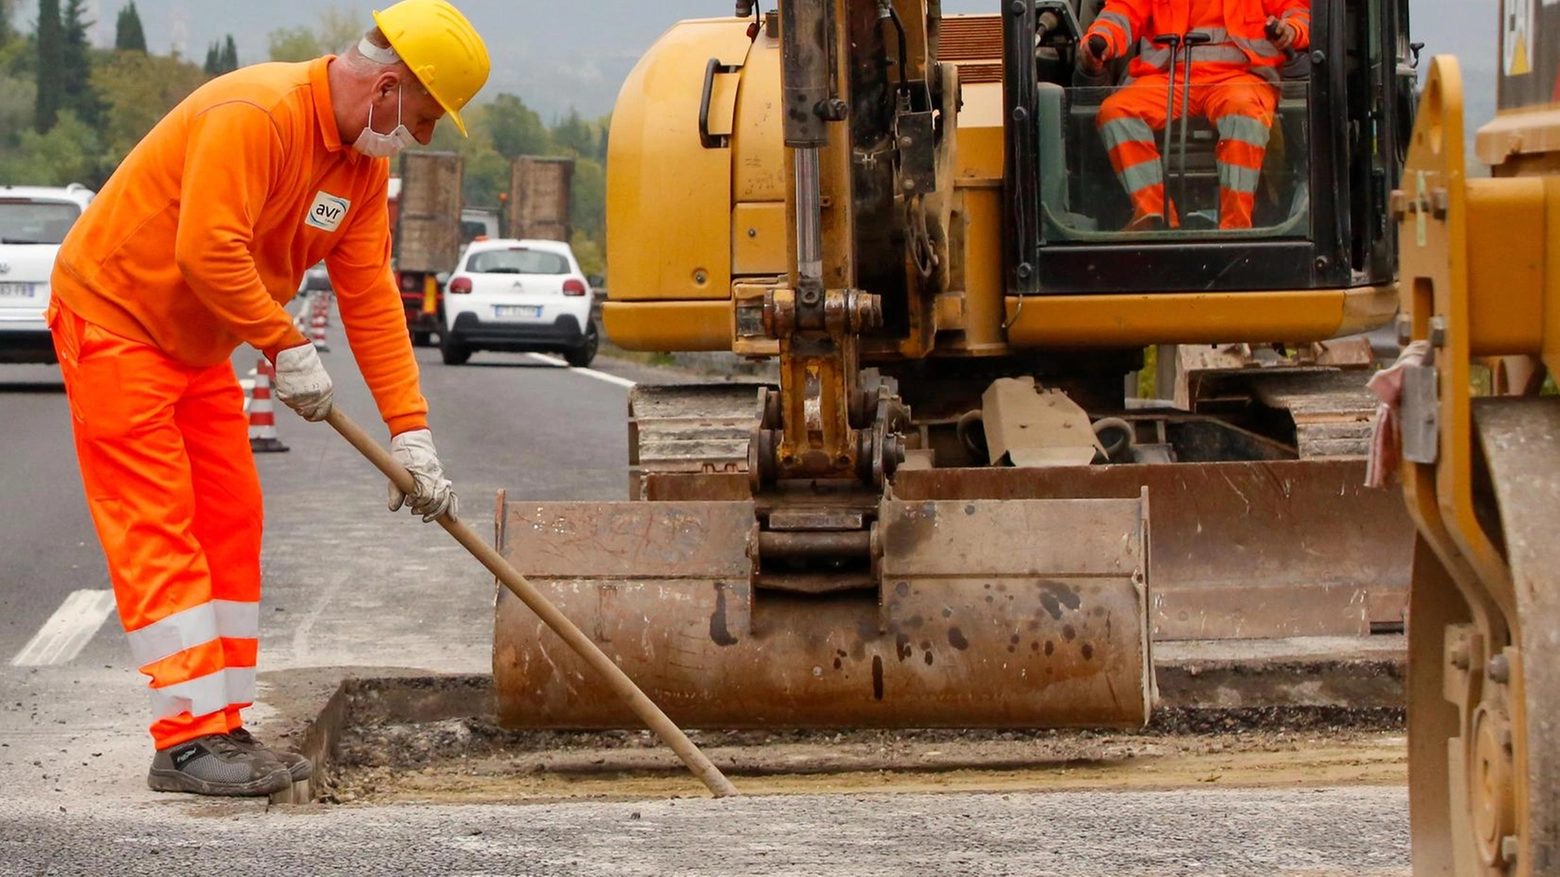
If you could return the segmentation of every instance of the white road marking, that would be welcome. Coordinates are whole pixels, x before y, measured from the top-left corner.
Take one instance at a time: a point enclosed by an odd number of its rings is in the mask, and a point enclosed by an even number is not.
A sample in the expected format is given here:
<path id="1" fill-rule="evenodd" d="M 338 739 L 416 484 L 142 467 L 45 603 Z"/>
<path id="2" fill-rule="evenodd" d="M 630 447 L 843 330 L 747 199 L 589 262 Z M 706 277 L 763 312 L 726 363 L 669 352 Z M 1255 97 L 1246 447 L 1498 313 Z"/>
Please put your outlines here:
<path id="1" fill-rule="evenodd" d="M 538 353 L 527 354 L 538 360 L 554 365 L 568 368 L 572 371 L 623 387 L 631 388 L 636 386 L 636 382 L 619 376 L 587 368 L 578 368 L 570 367 L 566 361 L 560 358 Z"/>
<path id="2" fill-rule="evenodd" d="M 11 661 L 12 666 L 39 666 L 65 664 L 74 659 L 91 639 L 115 608 L 113 593 L 107 590 L 78 590 L 71 593 L 37 633 Z"/>

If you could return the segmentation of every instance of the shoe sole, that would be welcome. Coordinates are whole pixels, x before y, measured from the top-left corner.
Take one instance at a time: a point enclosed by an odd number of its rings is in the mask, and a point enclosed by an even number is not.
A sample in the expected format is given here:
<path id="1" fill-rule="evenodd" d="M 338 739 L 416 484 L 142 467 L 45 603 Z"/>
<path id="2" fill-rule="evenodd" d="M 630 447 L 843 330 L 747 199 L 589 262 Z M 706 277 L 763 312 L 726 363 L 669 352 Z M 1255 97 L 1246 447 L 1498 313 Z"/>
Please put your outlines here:
<path id="1" fill-rule="evenodd" d="M 206 782 L 175 769 L 162 769 L 152 768 L 148 775 L 148 785 L 153 791 L 190 793 L 211 796 L 250 797 L 266 796 L 290 787 L 293 781 L 290 772 L 284 768 L 279 768 L 257 779 L 242 784 Z"/>

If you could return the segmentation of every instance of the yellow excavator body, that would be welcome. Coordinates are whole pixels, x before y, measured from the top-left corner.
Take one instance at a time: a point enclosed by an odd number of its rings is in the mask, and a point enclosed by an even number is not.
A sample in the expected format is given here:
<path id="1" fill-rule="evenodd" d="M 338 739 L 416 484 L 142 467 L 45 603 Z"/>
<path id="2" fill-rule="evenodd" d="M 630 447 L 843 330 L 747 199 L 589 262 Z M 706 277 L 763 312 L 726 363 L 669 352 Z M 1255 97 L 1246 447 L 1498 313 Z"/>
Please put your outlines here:
<path id="1" fill-rule="evenodd" d="M 1082 81 L 1075 56 L 1086 22 L 1067 0 L 1019 0 L 993 15 L 941 16 L 937 4 L 892 0 L 783 0 L 776 11 L 674 24 L 629 74 L 613 115 L 608 160 L 606 335 L 629 351 L 721 351 L 774 366 L 767 381 L 634 388 L 629 401 L 629 499 L 620 503 L 500 502 L 499 547 L 678 722 L 695 727 L 1102 727 L 1144 725 L 1154 705 L 1153 643 L 1168 640 L 1351 636 L 1403 630 L 1414 533 L 1397 490 L 1363 485 L 1376 400 L 1363 389 L 1378 355 L 1357 334 L 1391 323 L 1399 297 L 1388 200 L 1410 124 L 1404 3 L 1317 5 L 1312 51 L 1296 53 L 1271 85 L 1278 103 L 1250 229 L 1221 228 L 1215 128 L 1197 118 L 1180 124 L 1178 150 L 1165 129 L 1165 182 L 1182 208 L 1179 226 L 1137 231 L 1094 119 L 1124 81 Z M 501 720 L 514 727 L 604 728 L 634 725 L 590 672 L 513 599 L 499 593 L 494 665 Z M 1126 389 L 1145 368 L 1145 347 L 1156 351 L 1164 377 L 1150 400 Z"/>

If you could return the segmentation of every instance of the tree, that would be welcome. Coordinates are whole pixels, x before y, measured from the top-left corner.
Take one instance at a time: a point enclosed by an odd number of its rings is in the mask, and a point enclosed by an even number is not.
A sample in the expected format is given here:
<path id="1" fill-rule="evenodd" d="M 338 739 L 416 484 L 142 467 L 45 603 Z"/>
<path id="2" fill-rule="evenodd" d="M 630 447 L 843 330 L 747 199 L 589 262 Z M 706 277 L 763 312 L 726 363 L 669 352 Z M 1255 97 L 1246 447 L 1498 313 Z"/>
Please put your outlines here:
<path id="1" fill-rule="evenodd" d="M 491 103 L 482 108 L 487 128 L 491 135 L 495 150 L 506 158 L 511 159 L 521 155 L 543 155 L 550 152 L 550 136 L 537 113 L 528 108 L 518 96 L 506 93 L 497 95 Z"/>
<path id="2" fill-rule="evenodd" d="M 589 123 L 585 122 L 576 110 L 571 107 L 569 115 L 553 127 L 551 132 L 553 142 L 558 149 L 572 154 L 577 157 L 592 157 L 595 153 L 598 139 L 592 131 Z"/>
<path id="3" fill-rule="evenodd" d="M 84 20 L 84 0 L 67 0 L 63 15 L 62 27 L 63 35 L 62 63 L 57 74 L 62 83 L 63 94 L 62 107 L 70 109 L 89 127 L 97 128 L 102 108 L 90 83 L 92 69 L 90 44 L 88 32 L 95 22 Z"/>
<path id="4" fill-rule="evenodd" d="M 344 8 L 333 4 L 320 12 L 317 33 L 317 44 L 324 52 L 339 53 L 356 44 L 368 29 L 365 25 L 366 18 L 360 15 L 355 6 Z"/>
<path id="5" fill-rule="evenodd" d="M 131 0 L 119 13 L 116 28 L 115 49 L 122 51 L 139 51 L 145 53 L 147 49 L 143 26 L 134 2 Z"/>
<path id="6" fill-rule="evenodd" d="M 209 47 L 203 68 L 204 72 L 211 76 L 216 76 L 231 72 L 238 68 L 236 45 L 233 37 L 229 33 L 224 44 L 212 43 Z"/>
<path id="7" fill-rule="evenodd" d="M 78 119 L 69 110 L 59 112 L 56 125 L 44 134 L 29 130 L 21 131 L 18 148 L 0 154 L 0 179 L 23 180 L 36 185 L 61 186 L 71 182 L 79 182 L 95 188 L 101 184 L 103 175 L 99 171 L 100 148 L 96 131 Z"/>
<path id="8" fill-rule="evenodd" d="M 322 54 L 318 40 L 312 30 L 306 27 L 276 29 L 267 36 L 269 56 L 272 61 L 303 61 L 312 59 Z"/>
<path id="9" fill-rule="evenodd" d="M 0 0 L 0 46 L 5 45 L 14 35 L 10 20 L 15 0 Z"/>
<path id="10" fill-rule="evenodd" d="M 56 123 L 65 98 L 63 78 L 58 74 L 63 67 L 64 37 L 60 15 L 59 0 L 39 0 L 37 35 L 37 63 L 35 70 L 37 89 L 34 122 L 34 130 L 41 134 L 47 133 Z"/>
<path id="11" fill-rule="evenodd" d="M 92 82 L 105 103 L 102 149 L 108 164 L 117 164 L 168 111 L 208 79 L 199 67 L 174 58 L 130 52 L 120 53 L 94 70 Z"/>

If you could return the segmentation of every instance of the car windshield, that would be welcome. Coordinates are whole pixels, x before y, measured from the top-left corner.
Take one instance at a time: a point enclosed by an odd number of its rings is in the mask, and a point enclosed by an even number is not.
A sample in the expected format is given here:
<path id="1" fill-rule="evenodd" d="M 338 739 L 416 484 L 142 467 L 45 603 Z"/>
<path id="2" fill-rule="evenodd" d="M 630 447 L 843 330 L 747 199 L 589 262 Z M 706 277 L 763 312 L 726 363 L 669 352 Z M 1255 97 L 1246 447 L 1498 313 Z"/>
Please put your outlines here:
<path id="1" fill-rule="evenodd" d="M 540 250 L 516 248 L 501 250 L 487 250 L 470 255 L 467 271 L 475 273 L 559 275 L 569 273 L 568 260 L 561 254 Z"/>
<path id="2" fill-rule="evenodd" d="M 0 199 L 0 242 L 8 244 L 61 244 L 80 213 L 80 209 L 75 203 Z"/>

